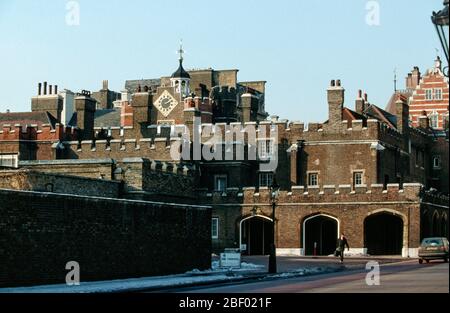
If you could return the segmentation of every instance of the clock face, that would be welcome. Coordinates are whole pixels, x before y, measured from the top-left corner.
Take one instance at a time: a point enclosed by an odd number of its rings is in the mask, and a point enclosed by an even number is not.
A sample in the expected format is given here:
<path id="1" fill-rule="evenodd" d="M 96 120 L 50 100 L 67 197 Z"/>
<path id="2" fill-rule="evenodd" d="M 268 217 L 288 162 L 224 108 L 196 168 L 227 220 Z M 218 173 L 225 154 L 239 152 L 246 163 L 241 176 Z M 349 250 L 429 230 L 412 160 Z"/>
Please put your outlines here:
<path id="1" fill-rule="evenodd" d="M 155 103 L 155 106 L 166 118 L 178 104 L 178 103 L 174 97 L 166 90 L 162 94 L 157 100 Z"/>

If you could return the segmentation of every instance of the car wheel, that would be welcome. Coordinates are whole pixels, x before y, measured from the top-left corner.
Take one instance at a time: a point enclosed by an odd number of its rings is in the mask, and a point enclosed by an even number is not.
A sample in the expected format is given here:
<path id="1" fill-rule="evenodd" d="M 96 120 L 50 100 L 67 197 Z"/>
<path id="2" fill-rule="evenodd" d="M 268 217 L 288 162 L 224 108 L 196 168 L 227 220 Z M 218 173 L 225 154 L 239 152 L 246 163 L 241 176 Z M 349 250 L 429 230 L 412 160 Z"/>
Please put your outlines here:
<path id="1" fill-rule="evenodd" d="M 423 264 L 423 259 L 419 259 L 419 264 Z"/>
<path id="2" fill-rule="evenodd" d="M 426 260 L 427 265 L 429 262 L 430 264 L 430 260 Z"/>

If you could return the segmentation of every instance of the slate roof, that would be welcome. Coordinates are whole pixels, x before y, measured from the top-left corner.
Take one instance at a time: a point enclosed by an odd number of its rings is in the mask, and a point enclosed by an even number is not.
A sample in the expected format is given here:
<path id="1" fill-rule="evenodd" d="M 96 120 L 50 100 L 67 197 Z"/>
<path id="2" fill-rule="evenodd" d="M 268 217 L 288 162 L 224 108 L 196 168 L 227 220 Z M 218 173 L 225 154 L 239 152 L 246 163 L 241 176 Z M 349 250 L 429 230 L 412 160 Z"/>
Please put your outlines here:
<path id="1" fill-rule="evenodd" d="M 96 110 L 94 118 L 94 128 L 102 128 L 106 129 L 110 127 L 121 127 L 121 111 L 119 107 L 115 109 L 110 109 Z M 75 112 L 70 121 L 69 126 L 77 127 L 77 112 Z"/>
<path id="2" fill-rule="evenodd" d="M 17 113 L 0 113 L 0 126 L 7 124 L 13 126 L 17 124 L 24 126 L 22 127 L 33 125 L 37 125 L 40 127 L 45 124 L 49 124 L 54 129 L 57 122 L 57 119 L 47 112 L 21 112 Z"/>
<path id="3" fill-rule="evenodd" d="M 100 128 L 99 127 L 105 128 L 112 127 L 120 127 L 121 125 L 121 110 L 119 109 L 107 109 L 103 110 L 97 110 L 95 113 L 95 118 L 94 127 Z"/>
<path id="4" fill-rule="evenodd" d="M 402 95 L 406 97 L 408 100 L 413 94 L 414 90 L 406 89 L 408 90 L 403 90 L 395 92 L 390 99 L 387 106 L 385 111 L 389 112 L 391 114 L 396 115 L 396 100 L 398 99 L 398 95 Z"/>
<path id="5" fill-rule="evenodd" d="M 390 113 L 380 108 L 375 105 L 371 104 L 366 110 L 365 113 L 369 116 L 377 119 L 383 122 L 384 122 L 392 128 L 397 128 L 397 119 L 396 115 Z"/>

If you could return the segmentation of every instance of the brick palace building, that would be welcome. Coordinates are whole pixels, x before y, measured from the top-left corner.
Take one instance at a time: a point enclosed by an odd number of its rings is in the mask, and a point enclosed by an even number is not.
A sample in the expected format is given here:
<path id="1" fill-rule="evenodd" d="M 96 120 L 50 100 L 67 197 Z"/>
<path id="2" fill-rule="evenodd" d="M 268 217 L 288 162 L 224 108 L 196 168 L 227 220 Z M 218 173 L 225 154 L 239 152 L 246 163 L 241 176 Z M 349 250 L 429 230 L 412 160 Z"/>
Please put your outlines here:
<path id="1" fill-rule="evenodd" d="M 415 108 L 423 97 L 423 89 L 428 90 L 427 84 L 442 84 L 441 73 L 437 68 L 418 80 L 410 102 L 406 96 L 398 93 L 391 102 L 389 112 L 369 102 L 367 96 L 359 91 L 353 108 L 344 106 L 345 91 L 339 80 L 333 80 L 327 90 L 329 118 L 326 122 L 309 124 L 272 117 L 265 110 L 265 81 L 238 82 L 238 70 L 184 70 L 181 56 L 179 67 L 170 77 L 127 81 L 121 93 L 110 91 L 106 80 L 101 91 L 76 93 L 39 83 L 38 94 L 30 100 L 32 112 L 0 114 L 0 165 L 7 168 L 10 176 L 12 167 L 30 173 L 83 177 L 120 182 L 120 198 L 147 201 L 163 201 L 185 205 L 198 204 L 212 207 L 211 234 L 213 251 L 219 252 L 226 248 L 240 248 L 246 255 L 268 254 L 271 240 L 275 237 L 278 254 L 293 255 L 329 255 L 334 251 L 337 237 L 343 231 L 347 236 L 353 253 L 415 257 L 421 238 L 428 236 L 448 236 L 448 133 L 438 127 L 431 127 L 432 116 Z M 225 145 L 225 140 L 216 140 L 212 146 L 208 141 L 219 133 L 228 134 L 227 126 L 243 132 L 245 128 L 255 128 L 259 134 L 266 128 L 271 129 L 265 137 L 259 137 L 256 147 L 247 141 L 232 140 L 232 147 L 242 146 L 247 157 L 250 151 L 257 150 L 257 158 L 231 159 L 172 159 L 173 147 L 185 147 L 195 141 L 194 117 L 202 122 L 201 147 L 210 147 L 212 152 Z M 271 226 L 273 220 L 270 187 L 275 176 L 281 189 L 277 199 L 276 228 L 274 237 Z M 36 188 L 52 191 L 57 187 L 69 194 L 73 188 L 37 183 L 26 185 L 29 190 Z M 261 170 L 263 165 L 276 157 L 278 165 L 275 171 Z M 180 128 L 190 130 L 188 141 L 176 130 Z M 441 97 L 448 100 L 448 84 L 442 87 Z M 410 116 L 414 117 L 414 127 L 410 127 Z"/>

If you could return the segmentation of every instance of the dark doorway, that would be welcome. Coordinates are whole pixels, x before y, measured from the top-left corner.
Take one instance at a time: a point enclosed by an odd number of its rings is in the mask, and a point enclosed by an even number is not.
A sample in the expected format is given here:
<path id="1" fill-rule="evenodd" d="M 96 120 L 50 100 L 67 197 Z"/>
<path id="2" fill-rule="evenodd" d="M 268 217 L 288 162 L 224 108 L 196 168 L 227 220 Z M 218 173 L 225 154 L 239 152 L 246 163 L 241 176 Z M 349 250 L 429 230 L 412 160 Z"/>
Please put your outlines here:
<path id="1" fill-rule="evenodd" d="M 446 217 L 444 216 L 442 216 L 441 219 L 441 233 L 442 237 L 446 237 L 447 238 L 449 237 L 448 230 L 448 222 Z"/>
<path id="2" fill-rule="evenodd" d="M 403 239 L 403 221 L 400 217 L 387 213 L 380 213 L 366 218 L 365 223 L 365 245 L 368 250 L 368 255 L 402 255 Z"/>
<path id="3" fill-rule="evenodd" d="M 259 217 L 256 217 L 245 220 L 242 224 L 241 228 L 242 240 L 242 244 L 246 244 L 246 249 L 245 254 L 250 255 L 266 255 L 270 254 L 270 247 L 272 243 L 273 239 L 273 228 L 272 221 L 264 218 Z"/>
<path id="4" fill-rule="evenodd" d="M 430 237 L 430 225 L 429 218 L 427 213 L 424 213 L 421 218 L 421 238 L 422 240 L 425 238 Z"/>
<path id="5" fill-rule="evenodd" d="M 307 220 L 304 225 L 305 243 L 305 255 L 311 255 L 326 256 L 334 253 L 336 247 L 338 236 L 338 224 L 336 220 L 327 216 L 319 215 Z"/>
<path id="6" fill-rule="evenodd" d="M 432 237 L 440 237 L 441 235 L 439 219 L 437 214 L 436 213 L 433 217 L 433 220 Z"/>

